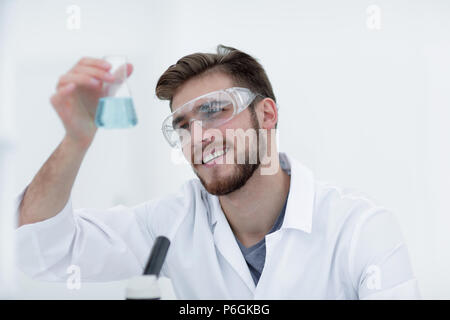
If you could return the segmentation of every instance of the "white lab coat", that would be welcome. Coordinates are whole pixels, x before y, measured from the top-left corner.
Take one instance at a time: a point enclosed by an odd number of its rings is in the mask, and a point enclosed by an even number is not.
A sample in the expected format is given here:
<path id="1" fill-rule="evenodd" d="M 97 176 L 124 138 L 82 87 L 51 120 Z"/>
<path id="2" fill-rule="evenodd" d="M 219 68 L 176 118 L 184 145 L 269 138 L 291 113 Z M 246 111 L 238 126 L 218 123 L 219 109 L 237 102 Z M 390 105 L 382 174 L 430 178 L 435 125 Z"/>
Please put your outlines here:
<path id="1" fill-rule="evenodd" d="M 281 167 L 291 175 L 291 184 L 284 221 L 279 230 L 266 236 L 266 257 L 264 269 L 256 287 L 253 281 L 250 272 L 216 196 L 208 194 L 197 178 L 186 182 L 176 194 L 146 202 L 134 207 L 117 206 L 107 210 L 87 209 L 73 209 L 70 199 L 62 211 L 48 220 L 22 226 L 16 230 L 19 268 L 35 279 L 54 281 L 64 281 L 68 278 L 67 269 L 72 264 L 80 267 L 82 281 L 110 281 L 128 278 L 142 273 L 154 240 L 159 234 L 168 237 L 171 243 L 161 275 L 170 278 L 177 298 L 182 299 L 415 299 L 420 297 L 417 281 L 413 273 L 407 249 L 395 216 L 387 209 L 377 205 L 363 195 L 315 180 L 311 170 L 280 152 Z M 16 198 L 19 205 L 23 192 Z"/>

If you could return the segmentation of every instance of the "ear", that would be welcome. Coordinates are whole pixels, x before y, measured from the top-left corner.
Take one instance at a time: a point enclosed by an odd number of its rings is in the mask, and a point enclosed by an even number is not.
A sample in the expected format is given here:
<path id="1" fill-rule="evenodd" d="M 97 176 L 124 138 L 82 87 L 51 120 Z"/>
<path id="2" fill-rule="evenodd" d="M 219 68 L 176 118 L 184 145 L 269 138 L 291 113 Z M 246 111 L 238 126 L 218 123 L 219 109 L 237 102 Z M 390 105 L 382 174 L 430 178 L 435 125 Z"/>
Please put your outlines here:
<path id="1" fill-rule="evenodd" d="M 270 98 L 266 98 L 259 102 L 258 107 L 261 111 L 259 112 L 261 128 L 264 129 L 275 129 L 276 124 L 278 120 L 278 111 L 277 106 L 274 100 Z"/>

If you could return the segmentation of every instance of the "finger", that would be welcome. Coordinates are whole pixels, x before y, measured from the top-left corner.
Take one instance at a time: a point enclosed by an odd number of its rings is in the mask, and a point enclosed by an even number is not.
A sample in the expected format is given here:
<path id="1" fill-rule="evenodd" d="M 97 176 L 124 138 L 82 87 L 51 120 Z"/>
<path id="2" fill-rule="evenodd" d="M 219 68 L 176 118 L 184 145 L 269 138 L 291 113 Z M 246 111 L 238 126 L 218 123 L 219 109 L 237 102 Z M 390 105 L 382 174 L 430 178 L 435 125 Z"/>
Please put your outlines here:
<path id="1" fill-rule="evenodd" d="M 115 81 L 114 80 L 114 76 L 108 72 L 103 69 L 97 67 L 85 66 L 81 65 L 76 67 L 75 67 L 72 72 L 78 74 L 85 74 L 102 81 L 111 82 Z"/>
<path id="2" fill-rule="evenodd" d="M 53 95 L 50 100 L 53 105 L 57 105 L 61 104 L 64 100 L 75 88 L 76 87 L 74 83 L 69 83 L 64 86 L 61 87 L 58 91 L 58 92 Z"/>
<path id="3" fill-rule="evenodd" d="M 71 82 L 62 87 L 61 88 L 59 91 L 60 94 L 64 96 L 64 95 L 68 95 L 70 93 L 74 90 L 76 86 L 75 84 Z"/>
<path id="4" fill-rule="evenodd" d="M 133 65 L 129 63 L 127 65 L 127 77 L 129 77 L 132 73 L 134 69 Z"/>
<path id="5" fill-rule="evenodd" d="M 109 70 L 111 68 L 111 64 L 105 60 L 103 59 L 94 58 L 90 57 L 83 57 L 77 64 L 77 65 L 81 65 L 88 66 L 97 67 L 101 68 L 105 70 Z"/>
<path id="6" fill-rule="evenodd" d="M 68 74 L 63 75 L 60 79 L 57 88 L 59 89 L 63 86 L 71 82 L 75 84 L 77 86 L 86 86 L 94 88 L 98 88 L 102 85 L 101 81 L 85 74 L 68 73 Z"/>
<path id="7" fill-rule="evenodd" d="M 133 71 L 133 66 L 130 64 L 128 63 L 120 66 L 113 72 L 114 78 L 120 82 L 124 80 L 130 76 Z"/>

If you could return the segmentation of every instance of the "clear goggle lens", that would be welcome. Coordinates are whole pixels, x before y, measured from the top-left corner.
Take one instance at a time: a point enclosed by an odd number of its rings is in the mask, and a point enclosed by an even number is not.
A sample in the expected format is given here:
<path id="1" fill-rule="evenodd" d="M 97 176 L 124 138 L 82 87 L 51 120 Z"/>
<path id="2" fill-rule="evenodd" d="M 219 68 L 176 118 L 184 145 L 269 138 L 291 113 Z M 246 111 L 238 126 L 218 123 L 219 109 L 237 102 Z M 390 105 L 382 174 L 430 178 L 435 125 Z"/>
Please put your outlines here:
<path id="1" fill-rule="evenodd" d="M 202 127 L 206 129 L 218 127 L 233 118 L 233 116 L 251 103 L 255 96 L 247 88 L 230 88 L 230 89 L 218 91 L 202 96 L 189 102 L 181 107 L 169 116 L 163 123 L 162 129 L 165 137 L 172 147 L 181 147 L 185 141 L 190 132 L 190 128 L 193 121 L 200 121 Z"/>

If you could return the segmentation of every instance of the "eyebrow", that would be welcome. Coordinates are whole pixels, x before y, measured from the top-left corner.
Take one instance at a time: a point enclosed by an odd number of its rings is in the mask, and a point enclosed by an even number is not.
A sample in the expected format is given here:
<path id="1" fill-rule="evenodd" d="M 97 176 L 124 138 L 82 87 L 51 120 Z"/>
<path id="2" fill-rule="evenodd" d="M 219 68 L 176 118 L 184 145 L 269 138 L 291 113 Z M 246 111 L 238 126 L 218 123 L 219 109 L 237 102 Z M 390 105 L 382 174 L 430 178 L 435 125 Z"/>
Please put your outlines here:
<path id="1" fill-rule="evenodd" d="M 176 117 L 172 122 L 172 127 L 176 127 L 174 126 L 176 125 L 184 120 L 185 120 L 186 116 L 184 115 L 183 115 Z M 200 103 L 200 104 L 192 108 L 192 109 L 201 107 L 203 104 L 204 103 Z"/>
<path id="2" fill-rule="evenodd" d="M 174 127 L 181 122 L 186 118 L 183 114 L 182 116 L 176 117 L 172 122 L 172 127 Z M 205 102 L 203 102 L 193 107 L 192 109 L 198 109 L 202 107 L 207 103 Z M 222 105 L 227 101 L 223 100 L 216 100 L 214 101 L 220 105 Z"/>
<path id="3" fill-rule="evenodd" d="M 208 102 L 212 102 L 216 103 L 221 106 L 226 104 L 227 103 L 229 102 L 225 100 L 213 100 Z M 206 105 L 208 103 L 206 102 L 204 103 L 203 103 L 197 106 L 197 108 L 200 108 Z"/>

